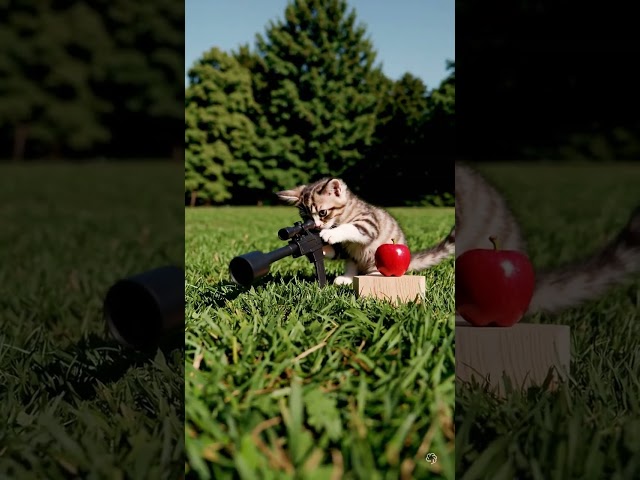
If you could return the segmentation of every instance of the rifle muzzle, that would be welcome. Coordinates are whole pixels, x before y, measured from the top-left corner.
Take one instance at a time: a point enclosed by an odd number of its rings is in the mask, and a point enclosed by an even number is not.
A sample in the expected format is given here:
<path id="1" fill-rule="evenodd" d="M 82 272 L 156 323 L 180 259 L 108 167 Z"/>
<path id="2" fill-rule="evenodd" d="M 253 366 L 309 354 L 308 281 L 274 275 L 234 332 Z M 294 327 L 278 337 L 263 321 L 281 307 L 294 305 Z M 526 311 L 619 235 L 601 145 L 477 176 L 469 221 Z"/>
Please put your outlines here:
<path id="1" fill-rule="evenodd" d="M 173 266 L 166 266 L 138 274 L 118 281 L 110 287 L 104 300 L 104 313 L 106 322 L 113 337 L 122 344 L 135 349 L 153 348 L 175 333 L 183 336 L 185 299 L 184 294 L 184 269 Z"/>
<path id="2" fill-rule="evenodd" d="M 255 251 L 239 256 L 233 258 L 230 263 L 229 268 L 230 274 L 233 281 L 238 284 L 247 287 L 251 285 L 253 281 L 267 274 L 272 263 L 283 258 L 294 254 L 297 246 L 289 244 L 271 252 L 265 253 L 259 251 Z"/>

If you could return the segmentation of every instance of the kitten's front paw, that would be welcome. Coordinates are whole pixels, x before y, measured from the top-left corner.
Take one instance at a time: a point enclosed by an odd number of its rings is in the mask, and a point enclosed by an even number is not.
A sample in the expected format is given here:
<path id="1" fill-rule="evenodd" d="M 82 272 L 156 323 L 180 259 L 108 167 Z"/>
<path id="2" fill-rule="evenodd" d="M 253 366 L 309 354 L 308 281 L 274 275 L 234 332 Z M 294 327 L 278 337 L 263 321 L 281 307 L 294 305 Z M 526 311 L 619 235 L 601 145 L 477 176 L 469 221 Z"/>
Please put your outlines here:
<path id="1" fill-rule="evenodd" d="M 339 285 L 349 285 L 353 283 L 353 277 L 343 276 L 337 276 L 334 281 L 334 284 Z"/>
<path id="2" fill-rule="evenodd" d="M 340 233 L 337 229 L 326 229 L 319 232 L 319 234 L 322 240 L 331 245 L 336 243 L 340 243 L 342 240 Z"/>

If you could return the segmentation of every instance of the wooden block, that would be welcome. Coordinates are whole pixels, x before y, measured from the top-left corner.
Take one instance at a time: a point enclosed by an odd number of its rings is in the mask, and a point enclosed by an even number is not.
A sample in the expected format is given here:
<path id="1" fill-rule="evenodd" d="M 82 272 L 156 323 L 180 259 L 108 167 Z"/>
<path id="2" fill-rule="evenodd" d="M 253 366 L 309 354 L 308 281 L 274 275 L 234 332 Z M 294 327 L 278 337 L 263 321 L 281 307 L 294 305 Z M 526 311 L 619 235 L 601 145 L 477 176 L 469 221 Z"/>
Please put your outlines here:
<path id="1" fill-rule="evenodd" d="M 550 389 L 555 389 L 560 378 L 566 378 L 570 371 L 570 327 L 563 325 L 548 325 L 519 323 L 511 327 L 473 327 L 457 316 L 455 331 L 456 382 L 468 382 L 474 377 L 482 385 L 489 384 L 491 389 L 501 396 L 505 395 L 503 373 L 508 377 L 514 389 L 518 389 L 542 385 L 549 372 L 549 368 L 554 368 Z"/>
<path id="2" fill-rule="evenodd" d="M 420 275 L 406 275 L 399 277 L 386 277 L 379 273 L 368 275 L 355 276 L 353 283 L 354 290 L 357 297 L 371 297 L 385 299 L 396 305 L 400 303 L 412 301 L 423 301 L 425 294 L 425 277 Z"/>

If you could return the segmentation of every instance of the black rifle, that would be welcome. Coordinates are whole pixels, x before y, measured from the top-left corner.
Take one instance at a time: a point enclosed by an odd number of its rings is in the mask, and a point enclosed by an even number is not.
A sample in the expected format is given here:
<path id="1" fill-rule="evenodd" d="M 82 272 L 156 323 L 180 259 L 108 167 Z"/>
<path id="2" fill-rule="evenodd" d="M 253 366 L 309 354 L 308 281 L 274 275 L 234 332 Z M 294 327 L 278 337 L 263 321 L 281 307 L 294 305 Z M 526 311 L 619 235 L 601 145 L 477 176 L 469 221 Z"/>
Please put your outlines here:
<path id="1" fill-rule="evenodd" d="M 278 233 L 279 240 L 290 240 L 287 245 L 271 252 L 267 253 L 255 251 L 233 258 L 230 263 L 229 268 L 231 277 L 234 282 L 243 286 L 250 286 L 254 280 L 267 274 L 272 263 L 288 256 L 297 257 L 305 256 L 315 265 L 316 278 L 320 286 L 324 287 L 326 283 L 323 248 L 323 242 L 319 235 L 311 230 L 316 226 L 312 219 L 305 222 L 296 222 L 293 226 L 280 229 Z"/>

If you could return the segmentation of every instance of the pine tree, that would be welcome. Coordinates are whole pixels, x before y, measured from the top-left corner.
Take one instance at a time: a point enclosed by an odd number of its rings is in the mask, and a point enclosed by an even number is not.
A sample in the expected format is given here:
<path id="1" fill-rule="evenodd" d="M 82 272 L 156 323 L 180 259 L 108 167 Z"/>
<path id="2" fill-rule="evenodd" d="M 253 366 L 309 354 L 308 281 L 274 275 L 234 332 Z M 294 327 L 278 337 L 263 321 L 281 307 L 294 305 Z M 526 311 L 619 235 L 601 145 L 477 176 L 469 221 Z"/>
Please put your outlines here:
<path id="1" fill-rule="evenodd" d="M 153 2 L 130 2 L 126 0 L 92 0 L 88 2 L 73 2 L 66 0 L 39 2 L 17 0 L 10 2 L 0 2 L 0 16 L 3 20 L 0 38 L 5 54 L 0 57 L 0 145 L 13 145 L 13 158 L 55 155 L 92 155 L 99 151 L 130 157 L 134 150 L 164 155 L 173 147 L 182 152 L 183 146 L 180 130 L 184 113 L 183 82 L 184 9 L 181 3 L 170 0 L 160 0 Z M 12 154 L 4 150 L 0 154 Z"/>
<path id="2" fill-rule="evenodd" d="M 217 48 L 213 48 L 204 54 L 188 72 L 190 85 L 185 92 L 185 148 L 186 152 L 185 175 L 185 191 L 191 197 L 190 204 L 195 204 L 196 200 L 215 203 L 227 201 L 232 197 L 230 190 L 233 184 L 234 175 L 242 177 L 244 182 L 254 188 L 260 188 L 264 186 L 251 172 L 252 159 L 256 157 L 259 140 L 256 135 L 256 128 L 247 114 L 256 108 L 252 93 L 250 71 L 240 65 L 236 59 Z"/>
<path id="3" fill-rule="evenodd" d="M 419 151 L 416 147 L 422 136 L 427 109 L 427 89 L 423 81 L 409 73 L 405 73 L 398 81 L 386 80 L 379 83 L 385 87 L 380 92 L 378 122 L 375 134 L 375 141 L 368 151 L 365 160 L 348 171 L 345 176 L 359 194 L 373 202 L 380 203 L 401 203 L 418 195 L 421 190 L 416 184 L 426 159 L 428 149 Z"/>
<path id="4" fill-rule="evenodd" d="M 264 124 L 273 142 L 279 142 L 282 155 L 270 157 L 279 188 L 289 186 L 321 175 L 339 175 L 363 158 L 363 152 L 371 142 L 376 123 L 375 115 L 378 101 L 376 94 L 376 54 L 363 26 L 356 24 L 355 10 L 347 11 L 347 3 L 343 0 L 292 0 L 286 8 L 284 19 L 270 22 L 264 36 L 257 35 L 257 55 L 263 62 L 253 71 L 258 77 L 254 83 L 257 88 L 255 94 L 263 108 Z"/>
<path id="5" fill-rule="evenodd" d="M 184 148 L 181 131 L 184 113 L 184 3 L 171 0 L 155 0 L 151 2 L 132 2 L 128 0 L 91 0 L 94 9 L 100 14 L 112 42 L 108 57 L 101 61 L 101 67 L 104 73 L 96 84 L 96 91 L 114 107 L 105 121 L 113 133 L 120 155 L 128 151 L 130 156 L 149 155 L 182 159 Z"/>
<path id="6" fill-rule="evenodd" d="M 455 187 L 455 175 L 454 158 L 457 152 L 455 129 L 455 66 L 454 62 L 448 62 L 449 75 L 442 81 L 438 87 L 429 92 L 426 113 L 421 134 L 417 141 L 416 151 L 429 151 L 429 159 L 425 166 L 425 174 L 431 194 L 440 197 L 447 205 L 452 206 L 454 199 L 453 195 Z"/>
<path id="7" fill-rule="evenodd" d="M 5 12 L 5 26 L 0 37 L 3 46 L 9 50 L 0 62 L 0 75 L 4 80 L 0 89 L 0 124 L 4 127 L 3 135 L 13 135 L 13 158 L 20 161 L 29 151 L 34 157 L 49 154 L 60 155 L 66 152 L 85 152 L 110 140 L 110 133 L 102 123 L 101 115 L 108 111 L 110 105 L 94 93 L 91 82 L 96 73 L 93 62 L 108 46 L 108 39 L 99 16 L 83 3 L 75 4 L 14 2 L 13 8 Z"/>
<path id="8" fill-rule="evenodd" d="M 231 191 L 233 195 L 232 202 L 241 203 L 270 203 L 275 201 L 273 192 L 284 189 L 289 186 L 299 184 L 307 180 L 309 174 L 304 170 L 287 167 L 287 160 L 292 150 L 292 139 L 284 135 L 270 124 L 268 113 L 270 108 L 268 87 L 266 80 L 267 67 L 264 59 L 247 45 L 243 45 L 232 54 L 239 64 L 251 72 L 251 83 L 254 102 L 251 109 L 245 112 L 255 127 L 256 136 L 253 140 L 251 147 L 245 150 L 246 155 L 242 162 L 236 162 L 230 177 L 233 184 Z"/>
<path id="9" fill-rule="evenodd" d="M 447 67 L 449 74 L 441 83 L 438 88 L 433 90 L 429 96 L 429 120 L 437 123 L 443 128 L 448 128 L 453 130 L 455 117 L 455 62 L 448 62 Z"/>

